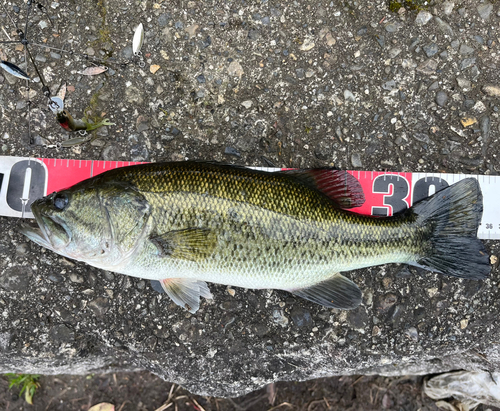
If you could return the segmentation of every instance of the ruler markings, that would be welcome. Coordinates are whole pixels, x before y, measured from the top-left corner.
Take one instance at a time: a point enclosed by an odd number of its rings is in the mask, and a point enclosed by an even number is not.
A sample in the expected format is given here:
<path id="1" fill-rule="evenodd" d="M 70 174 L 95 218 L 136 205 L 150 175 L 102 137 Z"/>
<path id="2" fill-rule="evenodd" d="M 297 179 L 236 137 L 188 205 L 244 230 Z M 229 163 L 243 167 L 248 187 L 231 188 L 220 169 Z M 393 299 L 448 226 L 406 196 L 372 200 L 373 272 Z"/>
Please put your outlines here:
<path id="1" fill-rule="evenodd" d="M 365 209 L 357 211 L 367 214 L 371 212 L 373 206 L 376 208 L 384 203 L 384 198 L 393 196 L 395 192 L 395 186 L 392 182 L 408 186 L 408 193 L 404 199 L 408 205 L 412 205 L 415 184 L 421 179 L 429 185 L 429 192 L 433 191 L 437 184 L 441 185 L 443 180 L 450 185 L 468 177 L 475 177 L 480 184 L 483 194 L 483 217 L 478 232 L 479 238 L 500 240 L 500 177 L 488 175 L 472 175 L 441 173 L 380 172 L 364 170 L 348 170 L 351 175 L 356 176 L 363 188 L 367 199 Z M 43 158 L 36 159 L 19 157 L 0 156 L 0 172 L 4 174 L 3 184 L 0 191 L 0 215 L 15 217 L 22 217 L 22 212 L 11 209 L 6 200 L 11 171 L 15 163 L 24 161 L 31 166 L 31 161 L 44 164 L 47 176 L 44 186 L 45 193 L 63 189 L 85 179 L 101 173 L 108 169 L 130 166 L 138 163 L 129 161 L 112 161 L 86 160 Z M 375 178 L 382 176 L 388 189 L 387 193 L 373 193 Z M 272 171 L 280 170 L 275 168 L 256 168 L 261 170 Z M 32 218 L 32 212 L 26 211 L 24 216 Z M 395 179 L 391 181 L 389 175 L 396 175 Z M 29 198 L 29 205 L 36 198 Z M 64 168 L 64 172 L 59 171 L 60 166 Z M 21 178 L 25 181 L 25 173 Z M 390 205 L 384 207 L 391 209 Z M 23 198 L 28 196 L 23 194 Z"/>

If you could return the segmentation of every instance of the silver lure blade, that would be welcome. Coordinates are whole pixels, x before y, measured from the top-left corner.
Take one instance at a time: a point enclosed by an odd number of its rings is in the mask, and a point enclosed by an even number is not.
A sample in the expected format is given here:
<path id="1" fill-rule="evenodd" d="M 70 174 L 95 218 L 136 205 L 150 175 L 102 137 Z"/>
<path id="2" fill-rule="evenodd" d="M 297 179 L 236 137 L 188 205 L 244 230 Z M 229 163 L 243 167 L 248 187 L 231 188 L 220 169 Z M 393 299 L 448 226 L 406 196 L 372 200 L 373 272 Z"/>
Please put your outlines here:
<path id="1" fill-rule="evenodd" d="M 143 25 L 141 22 L 136 29 L 134 34 L 133 41 L 133 53 L 134 55 L 138 55 L 142 46 L 144 38 L 144 32 Z"/>
<path id="2" fill-rule="evenodd" d="M 6 61 L 0 60 L 0 67 L 10 74 L 16 77 L 27 80 L 30 80 L 30 78 L 25 72 L 15 65 L 11 63 Z"/>

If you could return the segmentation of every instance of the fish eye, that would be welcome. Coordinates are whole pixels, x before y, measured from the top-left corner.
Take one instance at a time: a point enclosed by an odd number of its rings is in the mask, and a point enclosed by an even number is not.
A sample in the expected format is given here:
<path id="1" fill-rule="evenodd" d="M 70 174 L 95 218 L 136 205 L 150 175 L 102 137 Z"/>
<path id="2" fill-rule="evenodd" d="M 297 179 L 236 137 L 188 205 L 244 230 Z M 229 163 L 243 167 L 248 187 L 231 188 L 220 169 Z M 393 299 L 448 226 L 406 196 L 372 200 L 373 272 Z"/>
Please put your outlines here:
<path id="1" fill-rule="evenodd" d="M 66 194 L 62 193 L 58 193 L 54 196 L 53 200 L 53 204 L 55 209 L 60 211 L 65 209 L 69 202 L 69 200 Z"/>

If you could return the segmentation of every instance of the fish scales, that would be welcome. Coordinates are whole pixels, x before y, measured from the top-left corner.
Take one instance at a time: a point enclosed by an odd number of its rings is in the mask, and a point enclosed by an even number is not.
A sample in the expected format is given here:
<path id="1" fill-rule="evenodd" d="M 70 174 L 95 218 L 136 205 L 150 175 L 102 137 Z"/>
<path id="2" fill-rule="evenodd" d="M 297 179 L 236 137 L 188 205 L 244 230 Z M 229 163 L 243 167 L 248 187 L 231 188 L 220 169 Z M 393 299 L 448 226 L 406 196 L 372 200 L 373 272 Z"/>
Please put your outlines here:
<path id="1" fill-rule="evenodd" d="M 279 284 L 286 287 L 299 286 L 328 278 L 332 273 L 373 265 L 373 258 L 388 259 L 404 262 L 418 251 L 419 236 L 407 219 L 371 219 L 333 207 L 331 200 L 320 192 L 314 191 L 295 180 L 283 175 L 231 168 L 212 170 L 208 165 L 180 163 L 175 167 L 145 165 L 140 169 L 121 169 L 112 178 L 129 182 L 145 196 L 152 209 L 155 231 L 159 233 L 191 227 L 207 227 L 216 232 L 219 239 L 218 245 L 211 257 L 190 274 L 195 277 L 205 274 L 206 280 L 255 288 L 274 288 Z M 154 247 L 150 247 L 141 260 L 130 271 L 160 269 L 165 262 L 156 258 Z M 187 271 L 194 265 L 183 261 L 175 265 L 175 270 Z"/>
<path id="2" fill-rule="evenodd" d="M 467 179 L 449 187 L 400 214 L 389 218 L 366 217 L 344 210 L 361 204 L 356 180 L 346 172 L 323 169 L 270 173 L 238 167 L 196 162 L 145 164 L 111 170 L 33 203 L 32 208 L 39 228 L 24 226 L 21 231 L 35 242 L 60 254 L 105 269 L 132 276 L 160 281 L 163 288 L 176 303 L 193 312 L 198 309 L 201 297 L 212 298 L 205 281 L 250 288 L 270 288 L 286 290 L 310 300 L 329 307 L 352 309 L 361 303 L 361 292 L 356 284 L 339 273 L 359 268 L 388 263 L 407 263 L 463 278 L 484 279 L 490 271 L 487 252 L 476 236 L 482 210 L 482 197 L 477 180 Z"/>

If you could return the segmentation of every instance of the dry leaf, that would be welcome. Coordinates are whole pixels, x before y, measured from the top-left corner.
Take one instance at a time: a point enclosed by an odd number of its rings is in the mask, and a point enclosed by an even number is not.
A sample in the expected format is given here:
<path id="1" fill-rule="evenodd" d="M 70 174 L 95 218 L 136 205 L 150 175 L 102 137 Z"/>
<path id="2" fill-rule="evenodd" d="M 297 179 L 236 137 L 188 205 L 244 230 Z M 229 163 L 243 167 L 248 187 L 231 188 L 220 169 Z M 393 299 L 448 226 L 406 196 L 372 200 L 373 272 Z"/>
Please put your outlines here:
<path id="1" fill-rule="evenodd" d="M 115 410 L 115 406 L 113 404 L 109 403 L 101 403 L 91 407 L 88 411 L 113 411 Z"/>
<path id="2" fill-rule="evenodd" d="M 66 94 L 67 88 L 66 83 L 63 83 L 60 88 L 58 92 L 57 93 L 57 97 L 59 97 L 64 101 L 65 96 Z"/>
<path id="3" fill-rule="evenodd" d="M 108 69 L 108 67 L 104 66 L 97 66 L 93 67 L 88 67 L 81 72 L 78 73 L 80 74 L 90 76 L 98 75 L 99 74 L 106 72 Z"/>
<path id="4" fill-rule="evenodd" d="M 160 66 L 158 65 L 151 65 L 150 67 L 150 71 L 153 75 L 154 74 L 160 69 Z"/>
<path id="5" fill-rule="evenodd" d="M 464 128 L 474 124 L 477 123 L 477 119 L 474 117 L 464 117 L 460 119 L 461 123 Z"/>

